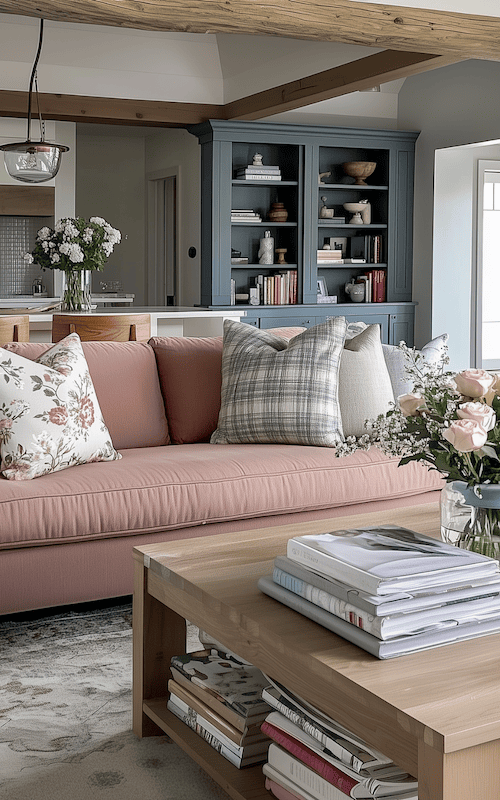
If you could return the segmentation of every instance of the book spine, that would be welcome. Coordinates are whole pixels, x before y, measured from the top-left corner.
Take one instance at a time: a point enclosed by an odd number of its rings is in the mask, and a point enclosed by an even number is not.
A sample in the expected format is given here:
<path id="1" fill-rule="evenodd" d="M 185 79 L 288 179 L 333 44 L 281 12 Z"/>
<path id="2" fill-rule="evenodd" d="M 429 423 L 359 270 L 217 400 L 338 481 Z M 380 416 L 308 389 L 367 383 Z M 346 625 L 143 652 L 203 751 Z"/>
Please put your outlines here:
<path id="1" fill-rule="evenodd" d="M 288 574 L 277 568 L 273 569 L 273 581 L 278 584 L 342 619 L 382 639 L 382 621 L 367 613 L 357 608 L 353 605 L 330 594 L 324 590 Z"/>
<path id="2" fill-rule="evenodd" d="M 221 700 L 217 698 L 214 694 L 192 682 L 181 672 L 174 667 L 171 667 L 172 680 L 182 688 L 191 693 L 203 703 L 207 705 L 243 734 L 248 728 L 247 719 Z"/>
<path id="3" fill-rule="evenodd" d="M 320 775 L 347 795 L 350 795 L 352 791 L 360 782 L 352 778 L 344 773 L 332 764 L 328 762 L 301 742 L 295 739 L 287 733 L 264 721 L 261 729 L 273 740 L 303 763 L 314 770 Z"/>
<path id="4" fill-rule="evenodd" d="M 239 767 L 242 761 L 241 757 L 228 747 L 214 734 L 195 721 L 188 715 L 184 713 L 175 705 L 169 700 L 166 707 L 177 717 L 208 743 L 214 750 L 231 762 L 234 766 Z"/>
<path id="5" fill-rule="evenodd" d="M 246 174 L 243 176 L 237 176 L 242 178 L 242 179 L 255 181 L 259 180 L 268 181 L 280 181 L 281 177 L 279 174 L 268 173 L 264 174 Z"/>
<path id="6" fill-rule="evenodd" d="M 345 800 L 346 794 L 336 786 L 328 781 L 324 778 L 292 755 L 275 744 L 271 744 L 268 753 L 268 764 L 295 784 L 299 789 L 303 789 L 313 796 L 326 800 Z"/>

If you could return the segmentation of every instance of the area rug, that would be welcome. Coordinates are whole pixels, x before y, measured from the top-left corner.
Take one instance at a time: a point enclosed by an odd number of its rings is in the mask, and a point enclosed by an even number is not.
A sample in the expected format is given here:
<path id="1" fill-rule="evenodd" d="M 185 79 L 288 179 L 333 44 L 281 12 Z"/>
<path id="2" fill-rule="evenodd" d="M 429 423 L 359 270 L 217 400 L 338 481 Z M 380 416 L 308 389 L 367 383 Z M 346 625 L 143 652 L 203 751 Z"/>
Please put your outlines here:
<path id="1" fill-rule="evenodd" d="M 106 606 L 76 607 L 38 618 L 14 618 L 0 622 L 0 799 L 5 800 L 131 800 L 228 800 L 228 795 L 217 785 L 167 736 L 138 739 L 131 730 L 132 678 L 132 605 L 127 599 Z M 191 650 L 199 646 L 194 628 L 189 628 Z"/>

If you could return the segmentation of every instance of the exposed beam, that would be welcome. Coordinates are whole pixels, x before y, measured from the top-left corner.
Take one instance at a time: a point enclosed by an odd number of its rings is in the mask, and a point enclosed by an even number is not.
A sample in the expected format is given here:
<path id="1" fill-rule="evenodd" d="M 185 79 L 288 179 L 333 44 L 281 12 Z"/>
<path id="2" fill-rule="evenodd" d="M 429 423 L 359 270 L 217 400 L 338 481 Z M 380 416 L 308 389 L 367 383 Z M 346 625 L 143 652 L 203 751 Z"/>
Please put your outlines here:
<path id="1" fill-rule="evenodd" d="M 227 118 L 222 105 L 108 98 L 87 96 L 39 93 L 42 116 L 46 119 L 107 124 L 170 127 L 186 127 L 206 120 L 210 118 L 223 119 Z M 0 117 L 27 117 L 27 92 L 0 90 Z"/>
<path id="2" fill-rule="evenodd" d="M 199 33 L 214 33 L 257 34 L 323 41 L 334 41 L 380 48 L 456 56 L 462 58 L 500 60 L 500 18 L 464 14 L 428 9 L 422 9 L 338 0 L 218 0 L 77 0 L 0 0 L 0 11 L 54 20 L 115 26 L 148 30 Z"/>
<path id="3" fill-rule="evenodd" d="M 357 91 L 370 88 L 376 85 L 447 65 L 458 60 L 444 56 L 434 56 L 427 54 L 387 50 L 352 62 L 242 98 L 225 105 L 224 110 L 227 119 L 253 120 L 294 109 Z"/>

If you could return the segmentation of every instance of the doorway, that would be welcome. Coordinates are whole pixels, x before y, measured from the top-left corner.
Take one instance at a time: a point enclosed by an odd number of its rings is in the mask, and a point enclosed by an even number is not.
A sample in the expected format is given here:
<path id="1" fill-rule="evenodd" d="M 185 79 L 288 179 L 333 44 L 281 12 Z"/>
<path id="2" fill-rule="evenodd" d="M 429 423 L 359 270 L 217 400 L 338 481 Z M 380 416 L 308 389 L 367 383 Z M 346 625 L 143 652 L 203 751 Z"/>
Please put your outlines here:
<path id="1" fill-rule="evenodd" d="M 180 291 L 178 265 L 178 242 L 179 206 L 178 201 L 179 167 L 169 169 L 148 175 L 147 210 L 148 250 L 148 304 L 155 306 L 177 306 Z"/>

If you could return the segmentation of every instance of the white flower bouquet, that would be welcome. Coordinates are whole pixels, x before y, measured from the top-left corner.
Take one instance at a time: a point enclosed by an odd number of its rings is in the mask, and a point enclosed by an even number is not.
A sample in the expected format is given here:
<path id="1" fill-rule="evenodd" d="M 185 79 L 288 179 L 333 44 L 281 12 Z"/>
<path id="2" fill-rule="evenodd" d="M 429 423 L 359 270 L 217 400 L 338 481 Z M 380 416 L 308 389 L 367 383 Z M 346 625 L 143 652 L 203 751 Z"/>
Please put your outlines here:
<path id="1" fill-rule="evenodd" d="M 45 226 L 38 231 L 34 250 L 24 256 L 26 263 L 30 264 L 36 262 L 44 269 L 59 269 L 65 273 L 65 287 L 62 306 L 67 310 L 81 310 L 83 306 L 83 294 L 81 276 L 84 271 L 102 271 L 107 259 L 113 251 L 115 245 L 121 241 L 121 233 L 100 217 L 91 217 L 87 222 L 83 217 L 59 219 L 54 229 Z"/>

